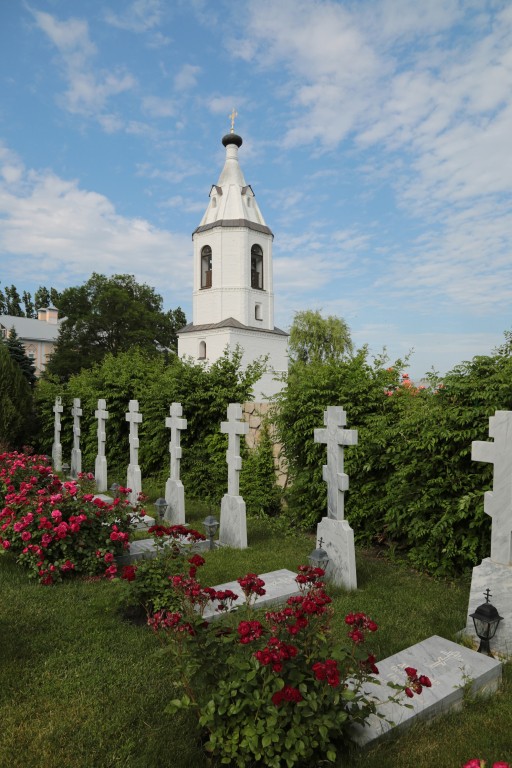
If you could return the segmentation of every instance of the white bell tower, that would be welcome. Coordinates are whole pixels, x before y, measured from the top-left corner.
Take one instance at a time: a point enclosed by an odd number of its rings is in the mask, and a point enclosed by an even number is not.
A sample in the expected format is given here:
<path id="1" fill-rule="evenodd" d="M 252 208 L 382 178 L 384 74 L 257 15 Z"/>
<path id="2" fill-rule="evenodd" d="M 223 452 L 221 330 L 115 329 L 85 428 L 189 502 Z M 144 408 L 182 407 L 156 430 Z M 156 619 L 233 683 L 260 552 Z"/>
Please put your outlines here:
<path id="1" fill-rule="evenodd" d="M 274 375 L 288 370 L 287 334 L 274 326 L 274 307 L 272 249 L 273 235 L 261 213 L 251 186 L 247 185 L 238 160 L 238 151 L 242 144 L 242 138 L 233 131 L 236 112 L 232 112 L 231 132 L 221 139 L 227 153 L 225 163 L 217 183 L 211 187 L 209 203 L 200 224 L 193 234 L 194 262 L 193 321 L 178 332 L 178 354 L 213 362 L 221 356 L 227 346 L 233 350 L 238 344 L 243 351 L 242 365 L 246 365 L 259 357 L 268 356 L 268 371 L 256 386 L 255 399 L 263 401 L 281 389 L 281 383 L 274 380 Z"/>

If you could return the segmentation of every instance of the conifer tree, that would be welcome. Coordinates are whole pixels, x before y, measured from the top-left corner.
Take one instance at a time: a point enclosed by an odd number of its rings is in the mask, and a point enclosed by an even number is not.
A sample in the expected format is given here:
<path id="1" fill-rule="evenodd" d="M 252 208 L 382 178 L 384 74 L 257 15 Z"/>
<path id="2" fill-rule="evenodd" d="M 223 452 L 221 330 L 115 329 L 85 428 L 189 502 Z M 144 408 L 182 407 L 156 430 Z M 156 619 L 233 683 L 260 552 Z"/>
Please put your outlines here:
<path id="1" fill-rule="evenodd" d="M 30 431 L 33 421 L 32 397 L 30 387 L 19 367 L 12 359 L 5 344 L 0 342 L 0 446 L 7 449 L 20 448 L 30 437 Z"/>
<path id="2" fill-rule="evenodd" d="M 12 327 L 7 338 L 5 343 L 12 360 L 18 365 L 23 375 L 31 387 L 33 388 L 36 382 L 35 367 L 30 357 L 26 354 L 24 346 L 18 336 L 14 327 Z"/>

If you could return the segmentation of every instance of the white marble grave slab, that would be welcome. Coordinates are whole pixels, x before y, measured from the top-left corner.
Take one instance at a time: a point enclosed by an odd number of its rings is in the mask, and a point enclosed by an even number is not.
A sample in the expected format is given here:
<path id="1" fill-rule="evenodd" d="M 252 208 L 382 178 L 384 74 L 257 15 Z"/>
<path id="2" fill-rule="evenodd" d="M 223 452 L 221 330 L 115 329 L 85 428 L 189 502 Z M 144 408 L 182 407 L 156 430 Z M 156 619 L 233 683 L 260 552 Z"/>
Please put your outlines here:
<path id="1" fill-rule="evenodd" d="M 491 592 L 490 601 L 503 619 L 499 624 L 495 636 L 490 642 L 491 651 L 499 653 L 512 658 L 512 566 L 494 562 L 490 557 L 482 560 L 480 565 L 473 568 L 466 627 L 464 633 L 472 637 L 475 643 L 479 643 L 471 616 L 477 607 L 485 603 L 484 594 L 488 587 Z"/>
<path id="2" fill-rule="evenodd" d="M 255 604 L 256 608 L 267 608 L 275 604 L 284 604 L 289 597 L 300 594 L 299 588 L 295 579 L 297 574 L 287 569 L 282 569 L 258 575 L 265 583 L 264 589 L 266 590 L 265 595 L 257 596 Z M 240 586 L 236 580 L 228 583 L 215 586 L 214 589 L 219 590 L 230 590 L 239 596 L 232 608 L 237 608 L 245 603 L 245 596 Z M 216 611 L 217 601 L 212 601 L 206 607 L 203 616 L 207 621 L 218 618 L 221 614 Z"/>
<path id="3" fill-rule="evenodd" d="M 465 685 L 470 684 L 471 694 L 489 695 L 499 688 L 503 668 L 499 661 L 438 636 L 433 636 L 378 663 L 380 685 L 367 683 L 364 689 L 378 700 L 377 711 L 395 724 L 393 725 L 373 714 L 365 727 L 354 723 L 350 734 L 358 745 L 364 746 L 396 733 L 419 721 L 426 721 L 447 711 L 462 708 Z M 405 702 L 413 706 L 409 709 L 397 704 L 390 704 L 385 701 L 393 690 L 384 684 L 388 681 L 402 684 L 406 682 L 404 668 L 409 666 L 431 678 L 432 688 L 424 688 L 422 693 L 409 699 L 403 696 Z"/>
<path id="4" fill-rule="evenodd" d="M 127 565 L 132 564 L 141 559 L 151 559 L 156 558 L 160 551 L 160 547 L 157 547 L 153 538 L 148 538 L 130 542 L 129 550 L 125 551 L 122 555 L 116 556 L 117 565 Z M 183 548 L 188 547 L 191 553 L 200 552 L 209 549 L 209 541 L 199 541 L 191 543 L 184 538 L 179 540 Z M 161 541 L 164 546 L 168 543 L 172 543 L 170 539 L 163 538 Z"/>
<path id="5" fill-rule="evenodd" d="M 143 517 L 138 516 L 134 529 L 140 531 L 148 530 L 151 526 L 155 525 L 155 518 L 148 515 L 141 516 Z M 99 499 L 109 504 L 113 503 L 113 498 L 107 494 L 99 493 L 94 495 L 94 499 Z"/>

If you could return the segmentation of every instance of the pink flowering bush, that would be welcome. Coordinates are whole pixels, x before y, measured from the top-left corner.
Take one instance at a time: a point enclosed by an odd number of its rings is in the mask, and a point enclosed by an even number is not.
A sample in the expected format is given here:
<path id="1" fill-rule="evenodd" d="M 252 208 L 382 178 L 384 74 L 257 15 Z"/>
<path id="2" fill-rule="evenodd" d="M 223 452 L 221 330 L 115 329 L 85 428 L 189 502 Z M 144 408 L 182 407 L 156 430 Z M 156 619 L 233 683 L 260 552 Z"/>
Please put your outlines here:
<path id="1" fill-rule="evenodd" d="M 487 761 L 480 759 L 472 759 L 464 764 L 461 768 L 487 768 Z M 501 762 L 497 762 L 492 764 L 492 768 L 510 768 L 509 763 Z"/>
<path id="2" fill-rule="evenodd" d="M 0 545 L 14 554 L 18 562 L 29 570 L 30 575 L 45 585 L 56 583 L 71 573 L 91 576 L 100 574 L 112 580 L 117 574 L 115 556 L 127 549 L 132 516 L 136 513 L 120 495 L 111 505 L 93 497 L 90 477 L 84 476 L 75 481 L 63 481 L 54 473 L 46 457 L 12 453 L 0 454 Z"/>
<path id="3" fill-rule="evenodd" d="M 378 627 L 375 622 L 362 612 L 346 616 L 347 643 L 344 647 L 333 644 L 331 633 L 333 614 L 332 602 L 321 581 L 324 571 L 310 566 L 300 566 L 297 580 L 301 593 L 288 599 L 284 607 L 259 613 L 253 608 L 257 596 L 265 593 L 264 581 L 252 573 L 238 580 L 247 600 L 245 606 L 221 620 L 205 621 L 205 609 L 210 615 L 212 607 L 221 614 L 236 601 L 236 595 L 215 591 L 186 574 L 175 575 L 170 581 L 178 599 L 172 611 L 159 611 L 150 616 L 148 624 L 169 644 L 185 694 L 169 703 L 168 713 L 190 707 L 195 709 L 207 734 L 205 749 L 223 762 L 241 768 L 255 764 L 271 768 L 294 767 L 315 761 L 335 761 L 339 750 L 350 738 L 351 723 L 364 723 L 376 709 L 375 701 L 363 690 L 364 683 L 379 674 L 375 656 L 367 647 Z M 408 667 L 403 685 L 391 685 L 389 701 L 398 701 L 401 693 L 416 695 L 431 684 L 429 678 Z"/>

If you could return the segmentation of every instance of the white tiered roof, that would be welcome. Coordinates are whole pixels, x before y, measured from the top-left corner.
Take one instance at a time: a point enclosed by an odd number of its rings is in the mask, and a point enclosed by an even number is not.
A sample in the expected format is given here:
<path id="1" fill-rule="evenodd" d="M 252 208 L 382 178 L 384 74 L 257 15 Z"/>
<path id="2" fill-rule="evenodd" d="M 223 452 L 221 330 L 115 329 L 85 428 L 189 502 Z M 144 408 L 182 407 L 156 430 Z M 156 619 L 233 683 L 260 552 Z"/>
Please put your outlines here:
<path id="1" fill-rule="evenodd" d="M 212 186 L 210 193 L 210 202 L 198 228 L 205 226 L 219 224 L 223 221 L 233 221 L 238 220 L 266 227 L 266 223 L 257 203 L 252 189 L 246 182 L 238 160 L 238 147 L 236 143 L 228 143 L 226 147 L 226 160 L 217 184 Z M 235 138 L 240 138 L 233 134 Z"/>

